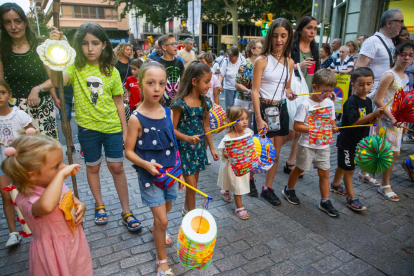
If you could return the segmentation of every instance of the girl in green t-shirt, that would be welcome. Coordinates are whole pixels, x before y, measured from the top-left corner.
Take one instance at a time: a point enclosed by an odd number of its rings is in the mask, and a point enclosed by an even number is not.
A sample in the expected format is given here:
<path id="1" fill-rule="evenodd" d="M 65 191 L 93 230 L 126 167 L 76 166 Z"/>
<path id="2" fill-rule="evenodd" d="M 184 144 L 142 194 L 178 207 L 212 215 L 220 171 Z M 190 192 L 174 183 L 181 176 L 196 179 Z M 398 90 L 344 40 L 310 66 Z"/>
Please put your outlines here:
<path id="1" fill-rule="evenodd" d="M 102 153 L 101 149 L 104 148 L 108 168 L 113 177 L 115 186 L 122 206 L 122 221 L 130 231 L 136 231 L 142 228 L 141 224 L 131 212 L 129 206 L 128 190 L 126 177 L 123 165 L 123 142 L 126 138 L 127 126 L 123 101 L 123 90 L 119 72 L 113 65 L 113 51 L 108 36 L 102 27 L 95 23 L 84 23 L 78 29 L 74 36 L 74 48 L 77 54 L 74 63 L 63 72 L 63 85 L 72 84 L 74 89 L 75 109 L 75 118 L 78 125 L 78 137 L 85 159 L 88 182 L 96 202 L 95 215 L 95 223 L 99 225 L 108 223 L 106 211 L 102 197 L 99 173 L 101 164 Z M 49 39 L 59 40 L 63 34 L 53 27 Z M 51 77 L 53 84 L 57 87 L 57 73 L 51 70 Z"/>

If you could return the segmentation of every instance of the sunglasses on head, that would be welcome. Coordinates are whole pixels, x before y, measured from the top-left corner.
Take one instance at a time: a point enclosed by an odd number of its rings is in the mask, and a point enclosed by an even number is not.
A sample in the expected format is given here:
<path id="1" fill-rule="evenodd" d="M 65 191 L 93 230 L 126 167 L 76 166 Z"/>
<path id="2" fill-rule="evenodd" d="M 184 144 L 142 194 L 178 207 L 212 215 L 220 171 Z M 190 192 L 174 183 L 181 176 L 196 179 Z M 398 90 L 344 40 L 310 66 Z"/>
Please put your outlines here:
<path id="1" fill-rule="evenodd" d="M 400 54 L 397 54 L 403 58 L 409 57 L 412 58 L 414 57 L 414 53 L 398 53 Z"/>
<path id="2" fill-rule="evenodd" d="M 101 83 L 99 82 L 91 82 L 87 81 L 87 87 L 90 87 L 92 85 L 94 88 L 98 88 Z"/>

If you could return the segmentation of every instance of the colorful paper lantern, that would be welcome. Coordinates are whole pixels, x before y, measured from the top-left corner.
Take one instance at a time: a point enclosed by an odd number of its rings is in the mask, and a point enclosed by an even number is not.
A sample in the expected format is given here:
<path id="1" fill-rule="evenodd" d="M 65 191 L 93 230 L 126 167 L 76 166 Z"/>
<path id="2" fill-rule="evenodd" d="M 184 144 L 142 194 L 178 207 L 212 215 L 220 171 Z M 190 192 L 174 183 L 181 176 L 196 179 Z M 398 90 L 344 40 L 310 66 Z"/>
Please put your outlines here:
<path id="1" fill-rule="evenodd" d="M 327 145 L 333 143 L 332 134 L 331 118 L 332 110 L 332 106 L 326 107 L 320 107 L 309 110 L 308 115 L 309 129 L 310 127 L 309 134 L 309 145 L 314 146 L 318 146 Z"/>
<path id="2" fill-rule="evenodd" d="M 18 191 L 16 187 L 16 186 L 11 185 L 6 187 L 5 187 L 2 189 L 8 192 L 9 192 L 11 198 L 11 202 L 15 207 L 16 213 L 18 214 L 17 221 L 21 224 L 23 231 L 20 231 L 19 234 L 24 237 L 28 237 L 32 235 L 32 233 L 27 225 L 21 212 L 17 206 L 15 202 L 15 200 L 19 192 Z"/>
<path id="3" fill-rule="evenodd" d="M 370 136 L 363 139 L 359 142 L 357 146 L 357 150 L 355 160 L 356 164 L 364 171 L 373 174 L 381 173 L 388 169 L 391 166 L 393 159 L 392 145 L 385 139 L 385 132 L 384 135 L 384 139 L 379 136 Z"/>
<path id="4" fill-rule="evenodd" d="M 253 141 L 252 135 L 248 133 L 242 136 L 224 141 L 226 150 L 228 155 L 228 159 L 234 172 L 236 176 L 242 176 L 248 173 L 258 167 L 260 160 L 255 148 Z"/>
<path id="5" fill-rule="evenodd" d="M 394 101 L 392 105 L 391 112 L 397 122 L 399 122 L 414 123 L 414 90 L 404 92 L 402 88 L 395 93 L 394 97 Z"/>
<path id="6" fill-rule="evenodd" d="M 43 63 L 51 69 L 55 71 L 62 71 L 69 67 L 72 63 L 73 64 L 76 56 L 76 52 L 69 44 L 66 40 L 54 40 L 46 39 L 45 42 L 38 46 L 36 50 L 39 56 Z"/>
<path id="7" fill-rule="evenodd" d="M 272 166 L 273 165 L 277 155 L 276 150 L 272 142 L 268 137 L 259 135 L 253 135 L 253 142 L 257 153 L 260 159 L 260 162 L 257 168 L 253 169 L 255 173 L 266 173 Z"/>
<path id="8" fill-rule="evenodd" d="M 214 130 L 223 126 L 226 122 L 226 114 L 223 108 L 220 106 L 214 103 L 213 102 L 213 107 L 211 108 L 209 112 L 209 116 L 210 126 L 211 130 Z M 211 133 L 215 134 L 219 133 L 225 129 L 223 128 Z"/>
<path id="9" fill-rule="evenodd" d="M 180 261 L 185 267 L 199 270 L 207 268 L 212 262 L 212 258 L 216 241 L 217 231 L 217 225 L 212 215 L 206 209 L 194 209 L 186 214 L 182 222 L 179 232 L 177 242 L 177 254 Z"/>

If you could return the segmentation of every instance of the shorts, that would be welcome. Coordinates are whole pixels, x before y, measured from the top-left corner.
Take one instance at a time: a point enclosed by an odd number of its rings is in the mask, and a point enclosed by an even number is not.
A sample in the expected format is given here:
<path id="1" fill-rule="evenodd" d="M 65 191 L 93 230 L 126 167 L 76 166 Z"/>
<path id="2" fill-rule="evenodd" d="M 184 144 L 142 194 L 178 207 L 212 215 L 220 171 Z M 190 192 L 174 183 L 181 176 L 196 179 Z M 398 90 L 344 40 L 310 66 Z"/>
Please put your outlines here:
<path id="1" fill-rule="evenodd" d="M 280 117 L 280 130 L 276 131 L 271 131 L 267 132 L 266 137 L 271 138 L 278 136 L 285 136 L 289 134 L 289 115 L 287 107 L 286 100 L 282 105 L 280 112 L 279 111 Z M 275 106 L 275 105 L 268 104 L 264 103 L 260 103 L 261 116 L 264 118 L 264 112 L 265 108 Z M 257 129 L 256 120 L 254 120 L 254 132 L 258 134 Z"/>
<path id="2" fill-rule="evenodd" d="M 2 172 L 1 167 L 1 165 L 0 168 L 0 176 L 6 175 Z"/>
<path id="3" fill-rule="evenodd" d="M 342 169 L 347 171 L 351 171 L 355 170 L 355 149 L 351 150 L 349 150 L 338 148 L 337 152 L 338 162 L 338 167 Z"/>
<path id="4" fill-rule="evenodd" d="M 322 170 L 330 170 L 330 149 L 329 147 L 322 149 L 317 149 L 301 146 L 303 145 L 298 145 L 298 150 L 296 158 L 296 167 L 304 171 L 309 171 L 312 163 L 313 163 L 315 168 L 318 168 Z"/>
<path id="5" fill-rule="evenodd" d="M 158 187 L 152 183 L 149 186 L 142 183 L 138 173 L 138 181 L 140 189 L 142 203 L 148 207 L 155 207 L 160 206 L 166 203 L 166 201 L 174 202 L 178 196 L 178 182 L 176 181 L 169 189 L 163 190 Z"/>
<path id="6" fill-rule="evenodd" d="M 97 131 L 88 129 L 78 126 L 78 137 L 81 147 L 83 150 L 85 160 L 85 164 L 89 166 L 93 166 L 97 165 L 101 163 L 102 151 L 102 146 L 104 147 L 106 159 L 107 162 L 112 162 L 114 163 L 123 162 L 123 144 L 122 131 L 117 133 L 104 133 Z"/>
<path id="7" fill-rule="evenodd" d="M 72 116 L 71 116 L 73 104 L 72 102 L 65 102 L 66 112 L 68 122 L 69 121 L 71 120 Z M 61 119 L 63 120 L 62 117 L 62 112 L 60 108 L 59 110 L 59 114 Z"/>

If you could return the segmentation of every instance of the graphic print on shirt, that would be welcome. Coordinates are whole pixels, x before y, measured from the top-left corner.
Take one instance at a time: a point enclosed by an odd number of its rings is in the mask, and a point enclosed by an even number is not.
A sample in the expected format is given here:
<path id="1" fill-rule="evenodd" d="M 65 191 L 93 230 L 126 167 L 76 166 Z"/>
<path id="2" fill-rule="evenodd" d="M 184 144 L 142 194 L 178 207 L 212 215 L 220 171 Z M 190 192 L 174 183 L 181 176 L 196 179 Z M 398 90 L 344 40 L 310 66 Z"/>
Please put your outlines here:
<path id="1" fill-rule="evenodd" d="M 0 125 L 0 144 L 2 144 L 6 146 L 13 140 L 12 137 L 12 124 L 10 123 L 2 123 L 4 124 Z"/>
<path id="2" fill-rule="evenodd" d="M 91 101 L 92 105 L 96 105 L 98 100 L 99 96 L 103 94 L 103 82 L 101 78 L 93 76 L 91 76 L 87 78 L 87 87 L 90 89 L 91 93 L 90 98 L 91 96 Z"/>
<path id="3" fill-rule="evenodd" d="M 179 87 L 181 75 L 180 77 L 180 68 L 174 66 L 170 66 L 170 67 L 165 68 L 167 75 L 167 83 L 164 95 L 167 100 L 173 98 L 177 92 Z"/>
<path id="4" fill-rule="evenodd" d="M 359 113 L 361 118 L 362 117 L 366 116 L 366 108 L 359 108 Z"/>

